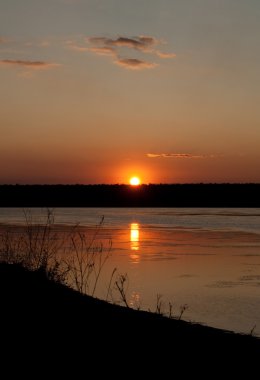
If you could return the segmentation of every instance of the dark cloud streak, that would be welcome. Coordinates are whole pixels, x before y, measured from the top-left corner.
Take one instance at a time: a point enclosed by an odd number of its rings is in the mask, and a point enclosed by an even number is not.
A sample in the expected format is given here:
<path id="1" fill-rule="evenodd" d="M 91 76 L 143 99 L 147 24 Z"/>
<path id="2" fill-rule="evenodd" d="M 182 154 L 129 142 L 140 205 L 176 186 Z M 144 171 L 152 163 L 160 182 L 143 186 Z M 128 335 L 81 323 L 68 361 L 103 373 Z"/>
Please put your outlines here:
<path id="1" fill-rule="evenodd" d="M 196 155 L 188 153 L 148 153 L 145 155 L 149 158 L 170 158 L 189 159 L 201 159 L 212 158 L 216 158 L 217 156 L 212 154 L 210 155 Z"/>
<path id="2" fill-rule="evenodd" d="M 137 70 L 147 69 L 151 69 L 157 66 L 157 64 L 141 60 L 137 59 L 129 58 L 125 59 L 119 59 L 115 61 L 116 64 L 128 69 Z"/>
<path id="3" fill-rule="evenodd" d="M 158 43 L 156 39 L 152 37 L 144 36 L 140 36 L 132 38 L 124 37 L 119 37 L 116 39 L 112 39 L 104 37 L 92 37 L 87 40 L 92 44 L 97 45 L 101 45 L 119 47 L 123 47 L 132 48 L 138 50 L 144 51 L 148 50 L 151 46 L 155 45 Z"/>
<path id="4" fill-rule="evenodd" d="M 45 69 L 60 66 L 60 64 L 55 63 L 51 63 L 42 61 L 38 61 L 20 60 L 14 60 L 6 59 L 4 60 L 0 60 L 0 65 L 13 66 L 23 67 L 35 69 Z"/>

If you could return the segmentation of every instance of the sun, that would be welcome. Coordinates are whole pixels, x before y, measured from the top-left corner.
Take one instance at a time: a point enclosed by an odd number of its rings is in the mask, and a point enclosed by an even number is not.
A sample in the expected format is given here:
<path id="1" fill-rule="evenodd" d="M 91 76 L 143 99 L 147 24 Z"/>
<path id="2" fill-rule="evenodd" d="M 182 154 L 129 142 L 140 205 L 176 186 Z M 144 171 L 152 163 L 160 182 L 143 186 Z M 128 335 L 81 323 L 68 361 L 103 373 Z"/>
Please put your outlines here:
<path id="1" fill-rule="evenodd" d="M 131 177 L 129 181 L 130 185 L 135 186 L 139 186 L 141 183 L 140 178 L 139 178 L 135 176 L 133 177 Z"/>

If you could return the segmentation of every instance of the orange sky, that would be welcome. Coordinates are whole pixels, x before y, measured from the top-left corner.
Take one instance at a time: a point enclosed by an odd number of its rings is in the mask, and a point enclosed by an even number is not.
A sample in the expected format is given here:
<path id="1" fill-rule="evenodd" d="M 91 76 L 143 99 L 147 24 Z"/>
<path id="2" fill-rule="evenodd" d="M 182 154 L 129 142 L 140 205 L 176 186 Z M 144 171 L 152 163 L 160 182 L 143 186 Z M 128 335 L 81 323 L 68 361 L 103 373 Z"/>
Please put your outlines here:
<path id="1" fill-rule="evenodd" d="M 0 39 L 0 122 L 1 128 L 0 151 L 0 183 L 126 183 L 132 175 L 139 175 L 144 183 L 211 182 L 260 182 L 260 111 L 259 104 L 260 50 L 260 3 L 256 1 L 172 0 L 145 0 L 141 1 L 91 0 L 24 0 L 0 3 L 1 34 Z"/>

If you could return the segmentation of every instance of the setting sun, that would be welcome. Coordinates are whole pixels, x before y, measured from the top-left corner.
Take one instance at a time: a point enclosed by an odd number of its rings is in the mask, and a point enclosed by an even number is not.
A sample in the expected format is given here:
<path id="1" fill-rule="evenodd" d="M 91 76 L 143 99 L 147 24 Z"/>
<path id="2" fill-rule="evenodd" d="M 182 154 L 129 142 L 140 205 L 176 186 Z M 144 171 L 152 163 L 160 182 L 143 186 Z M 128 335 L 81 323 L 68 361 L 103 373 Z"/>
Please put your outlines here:
<path id="1" fill-rule="evenodd" d="M 136 177 L 131 177 L 129 182 L 131 186 L 132 185 L 133 186 L 137 186 L 141 184 L 141 182 L 139 178 L 135 176 Z"/>

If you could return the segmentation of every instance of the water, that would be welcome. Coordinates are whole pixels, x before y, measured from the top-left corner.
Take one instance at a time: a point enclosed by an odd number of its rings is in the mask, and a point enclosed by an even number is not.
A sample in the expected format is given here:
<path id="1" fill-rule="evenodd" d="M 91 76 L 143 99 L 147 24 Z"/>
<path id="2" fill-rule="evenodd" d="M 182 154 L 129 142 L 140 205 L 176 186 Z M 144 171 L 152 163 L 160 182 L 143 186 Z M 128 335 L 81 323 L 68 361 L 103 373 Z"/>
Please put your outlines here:
<path id="1" fill-rule="evenodd" d="M 249 333 L 254 327 L 254 333 L 260 337 L 260 209 L 237 209 L 161 208 L 105 208 L 55 208 L 55 222 L 61 226 L 75 225 L 77 223 L 88 228 L 98 224 L 103 215 L 105 222 L 99 237 L 105 240 L 113 239 L 113 253 L 103 272 L 97 295 L 102 298 L 106 298 L 108 283 L 112 270 L 116 267 L 122 273 L 127 273 L 129 280 L 127 292 L 132 307 L 155 310 L 157 294 L 162 295 L 162 308 L 166 313 L 169 309 L 169 301 L 172 305 L 172 313 L 178 317 L 184 304 L 188 306 L 183 315 L 184 319 L 239 332 Z M 0 212 L 0 224 L 24 224 L 23 210 L 2 208 Z M 47 211 L 40 209 L 32 209 L 35 218 L 44 220 Z"/>

